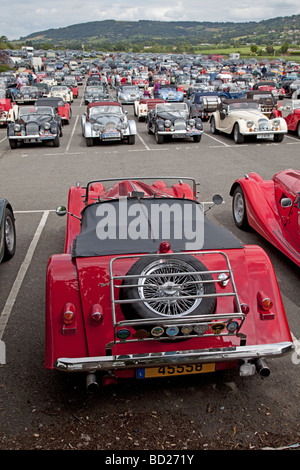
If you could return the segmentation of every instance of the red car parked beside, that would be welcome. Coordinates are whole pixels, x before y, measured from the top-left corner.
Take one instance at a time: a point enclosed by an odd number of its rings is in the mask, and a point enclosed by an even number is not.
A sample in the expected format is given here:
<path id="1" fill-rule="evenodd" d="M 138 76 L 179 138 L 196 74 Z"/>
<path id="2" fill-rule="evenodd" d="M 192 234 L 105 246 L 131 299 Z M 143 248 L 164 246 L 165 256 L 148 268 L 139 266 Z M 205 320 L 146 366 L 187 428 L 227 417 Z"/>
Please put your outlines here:
<path id="1" fill-rule="evenodd" d="M 245 230 L 251 227 L 266 239 L 300 267 L 300 221 L 299 217 L 300 203 L 300 170 L 287 169 L 276 174 L 269 180 L 264 180 L 261 176 L 256 173 L 250 173 L 244 177 L 237 179 L 231 187 L 230 194 L 233 198 L 232 205 L 234 221 L 238 227 Z"/>

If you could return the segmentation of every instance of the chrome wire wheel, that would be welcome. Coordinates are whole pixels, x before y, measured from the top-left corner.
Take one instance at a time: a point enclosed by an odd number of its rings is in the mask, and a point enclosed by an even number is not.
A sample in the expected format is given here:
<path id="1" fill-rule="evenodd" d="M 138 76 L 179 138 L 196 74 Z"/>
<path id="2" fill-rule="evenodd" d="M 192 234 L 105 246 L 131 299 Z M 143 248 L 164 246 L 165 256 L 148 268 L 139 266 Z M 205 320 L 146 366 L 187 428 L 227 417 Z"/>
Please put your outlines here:
<path id="1" fill-rule="evenodd" d="M 5 224 L 5 240 L 6 246 L 9 251 L 12 251 L 14 247 L 15 243 L 15 232 L 13 223 L 11 218 L 10 217 L 6 217 Z"/>
<path id="2" fill-rule="evenodd" d="M 245 206 L 243 197 L 241 193 L 237 193 L 234 199 L 234 217 L 236 221 L 236 222 L 240 224 L 243 220 L 245 212 Z"/>
<path id="3" fill-rule="evenodd" d="M 201 298 L 188 298 L 191 296 L 203 295 L 204 289 L 201 275 L 197 274 L 192 274 L 190 265 L 182 261 L 176 260 L 166 260 L 162 262 L 158 260 L 146 267 L 141 274 L 138 284 L 139 284 L 138 290 L 140 298 L 145 300 L 144 305 L 157 314 L 163 316 L 177 316 L 188 315 L 199 305 L 202 300 Z M 164 300 L 149 300 L 156 298 L 164 298 Z M 182 275 L 178 273 L 187 273 Z M 179 297 L 188 297 L 183 299 Z M 149 277 L 141 277 L 146 275 Z"/>
<path id="4" fill-rule="evenodd" d="M 4 244 L 4 249 L 3 260 L 8 260 L 14 256 L 16 248 L 16 236 L 14 216 L 9 208 L 6 208 L 5 213 L 5 217 L 3 226 Z"/>
<path id="5" fill-rule="evenodd" d="M 232 211 L 234 220 L 237 227 L 243 230 L 247 230 L 249 229 L 249 225 L 248 221 L 246 204 L 243 189 L 239 186 L 237 186 L 234 192 L 233 196 L 232 207 Z"/>

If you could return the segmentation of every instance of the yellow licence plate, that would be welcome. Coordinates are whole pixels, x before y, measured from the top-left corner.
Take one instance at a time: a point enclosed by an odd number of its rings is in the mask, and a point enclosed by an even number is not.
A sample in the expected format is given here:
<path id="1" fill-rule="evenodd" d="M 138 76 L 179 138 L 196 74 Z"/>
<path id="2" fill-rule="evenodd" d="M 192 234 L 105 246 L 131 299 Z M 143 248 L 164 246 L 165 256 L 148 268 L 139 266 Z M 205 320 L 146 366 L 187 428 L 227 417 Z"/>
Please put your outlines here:
<path id="1" fill-rule="evenodd" d="M 202 364 L 200 363 L 198 364 L 185 365 L 163 366 L 152 368 L 141 368 L 137 369 L 137 378 L 147 378 L 160 377 L 173 376 L 204 373 L 215 372 L 215 363 L 208 363 Z"/>

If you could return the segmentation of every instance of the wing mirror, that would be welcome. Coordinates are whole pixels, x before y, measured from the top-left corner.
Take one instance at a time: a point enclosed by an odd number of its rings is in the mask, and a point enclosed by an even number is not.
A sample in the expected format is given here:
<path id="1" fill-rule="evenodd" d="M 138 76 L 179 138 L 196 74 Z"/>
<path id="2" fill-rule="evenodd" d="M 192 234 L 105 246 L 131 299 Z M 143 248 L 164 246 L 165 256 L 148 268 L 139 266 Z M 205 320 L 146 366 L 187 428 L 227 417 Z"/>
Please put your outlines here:
<path id="1" fill-rule="evenodd" d="M 223 198 L 222 196 L 217 194 L 218 195 L 214 195 L 212 199 L 213 205 L 209 207 L 205 211 L 205 213 L 209 210 L 215 205 L 219 205 L 223 203 Z"/>
<path id="2" fill-rule="evenodd" d="M 292 206 L 292 199 L 290 198 L 282 198 L 280 202 L 280 203 L 283 208 L 287 208 Z"/>
<path id="3" fill-rule="evenodd" d="M 222 196 L 217 194 L 218 195 L 214 195 L 212 199 L 214 204 L 215 205 L 219 205 L 223 203 L 223 198 Z"/>
<path id="4" fill-rule="evenodd" d="M 58 206 L 56 210 L 56 214 L 59 216 L 66 216 L 64 215 L 68 214 L 80 220 L 81 220 L 81 218 L 67 211 L 66 207 L 64 206 Z"/>
<path id="5" fill-rule="evenodd" d="M 67 214 L 67 210 L 66 207 L 62 206 L 58 206 L 56 209 L 56 214 L 59 216 L 65 216 Z"/>

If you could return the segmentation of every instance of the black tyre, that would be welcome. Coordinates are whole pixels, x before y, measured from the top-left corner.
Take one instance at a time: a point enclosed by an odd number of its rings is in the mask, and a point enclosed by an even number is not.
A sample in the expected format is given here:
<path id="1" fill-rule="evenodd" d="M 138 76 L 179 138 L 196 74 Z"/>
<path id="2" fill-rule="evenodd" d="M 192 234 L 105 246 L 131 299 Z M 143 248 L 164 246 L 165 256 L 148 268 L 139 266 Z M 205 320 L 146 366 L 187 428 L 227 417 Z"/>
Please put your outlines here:
<path id="1" fill-rule="evenodd" d="M 17 140 L 11 139 L 9 139 L 10 148 L 12 149 L 16 149 L 17 147 L 17 142 L 18 144 Z"/>
<path id="2" fill-rule="evenodd" d="M 128 137 L 128 144 L 130 145 L 134 145 L 135 143 L 135 135 L 131 135 L 129 136 Z"/>
<path id="3" fill-rule="evenodd" d="M 6 207 L 5 212 L 5 216 L 3 229 L 4 231 L 4 250 L 3 261 L 6 261 L 10 259 L 14 256 L 16 248 L 16 236 L 15 223 L 13 215 L 10 209 Z"/>
<path id="4" fill-rule="evenodd" d="M 217 134 L 218 132 L 216 128 L 215 119 L 214 117 L 211 117 L 210 124 L 210 130 L 212 134 Z"/>
<path id="5" fill-rule="evenodd" d="M 202 137 L 201 133 L 200 135 L 194 135 L 193 137 L 193 141 L 196 142 L 200 142 Z"/>
<path id="6" fill-rule="evenodd" d="M 93 142 L 94 144 L 93 139 L 94 138 L 86 138 L 86 145 L 89 147 L 93 146 Z"/>
<path id="7" fill-rule="evenodd" d="M 282 142 L 284 138 L 284 134 L 275 134 L 274 137 L 274 142 Z"/>
<path id="8" fill-rule="evenodd" d="M 58 133 L 57 135 L 53 141 L 53 146 L 55 147 L 59 147 L 60 145 L 60 139 Z"/>
<path id="9" fill-rule="evenodd" d="M 240 144 L 244 142 L 244 137 L 240 132 L 238 123 L 237 122 L 234 126 L 233 133 L 233 137 L 236 144 Z"/>
<path id="10" fill-rule="evenodd" d="M 144 275 L 148 277 L 132 278 L 128 278 L 124 280 L 120 298 L 124 300 L 143 300 L 140 302 L 133 302 L 121 304 L 122 310 L 125 318 L 132 319 L 140 318 L 145 319 L 155 318 L 160 319 L 183 317 L 190 315 L 212 314 L 215 310 L 216 304 L 216 297 L 196 297 L 205 294 L 216 294 L 215 284 L 212 277 L 208 272 L 207 268 L 197 259 L 189 255 L 178 256 L 161 258 L 155 257 L 141 257 L 129 270 L 128 275 Z M 201 271 L 201 275 L 196 273 Z"/>
<path id="11" fill-rule="evenodd" d="M 155 137 L 157 144 L 162 144 L 164 141 L 164 136 L 159 134 L 156 131 L 155 136 Z"/>
<path id="12" fill-rule="evenodd" d="M 300 138 L 300 122 L 298 122 L 297 130 L 296 131 L 298 138 Z"/>
<path id="13" fill-rule="evenodd" d="M 234 221 L 238 228 L 245 230 L 249 229 L 249 225 L 247 215 L 246 205 L 245 200 L 244 193 L 240 185 L 235 188 L 232 201 L 232 210 Z"/>

